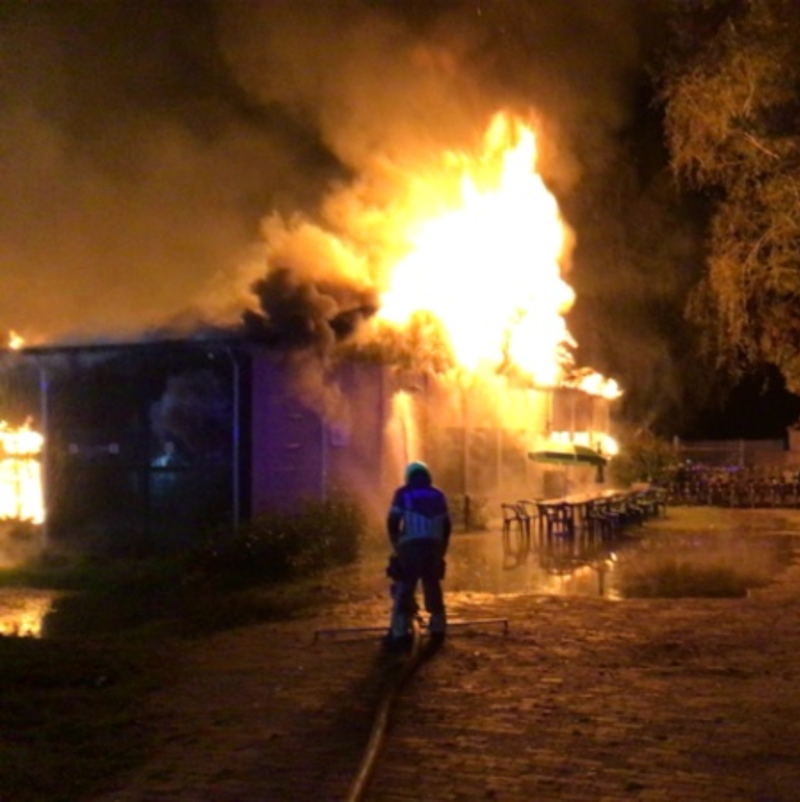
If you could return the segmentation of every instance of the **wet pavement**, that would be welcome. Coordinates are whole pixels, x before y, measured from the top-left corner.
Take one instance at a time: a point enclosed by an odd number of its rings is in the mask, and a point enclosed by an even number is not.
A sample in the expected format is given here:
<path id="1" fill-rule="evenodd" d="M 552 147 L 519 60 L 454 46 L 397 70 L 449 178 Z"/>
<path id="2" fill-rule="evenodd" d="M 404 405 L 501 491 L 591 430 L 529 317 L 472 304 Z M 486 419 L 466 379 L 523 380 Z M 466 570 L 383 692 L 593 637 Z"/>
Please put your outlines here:
<path id="1" fill-rule="evenodd" d="M 454 534 L 449 555 L 446 587 L 451 605 L 476 595 L 503 596 L 508 594 L 597 597 L 618 600 L 635 597 L 740 596 L 771 581 L 800 552 L 800 534 L 776 512 L 757 511 L 755 523 L 747 524 L 748 511 L 737 511 L 737 525 L 721 528 L 705 511 L 702 528 L 682 531 L 675 520 L 653 521 L 645 527 L 628 530 L 625 535 L 610 542 L 586 536 L 576 538 L 525 536 L 515 529 L 506 536 L 497 531 Z M 180 594 L 166 594 L 162 591 L 96 595 L 14 588 L 0 590 L 0 634 L 40 637 L 93 635 L 134 629 L 176 614 Z M 386 592 L 385 567 L 387 553 L 384 543 L 371 550 L 354 569 L 348 569 L 348 583 L 355 593 L 384 597 Z"/>
<path id="2" fill-rule="evenodd" d="M 443 649 L 425 663 L 402 690 L 366 799 L 374 802 L 457 800 L 587 800 L 738 800 L 795 802 L 800 794 L 800 568 L 791 559 L 792 545 L 770 583 L 731 598 L 613 598 L 597 594 L 544 594 L 511 587 L 460 589 L 457 568 L 446 580 L 451 617 L 466 622 L 498 617 L 509 619 L 508 631 L 487 624 L 453 630 Z M 345 800 L 371 729 L 371 715 L 394 669 L 371 634 L 313 638 L 319 628 L 382 626 L 387 612 L 386 581 L 361 567 L 336 577 L 336 600 L 316 619 L 245 627 L 185 643 L 174 657 L 174 683 L 154 694 L 140 720 L 153 745 L 149 759 L 96 801 L 245 802 L 267 800 Z M 687 529 L 681 508 L 664 521 L 647 523 L 648 532 L 724 540 L 731 535 L 771 545 L 782 536 L 791 544 L 800 532 L 800 511 L 707 511 Z M 745 563 L 772 546 L 763 544 L 745 556 Z M 499 582 L 495 563 L 486 563 L 485 572 Z"/>

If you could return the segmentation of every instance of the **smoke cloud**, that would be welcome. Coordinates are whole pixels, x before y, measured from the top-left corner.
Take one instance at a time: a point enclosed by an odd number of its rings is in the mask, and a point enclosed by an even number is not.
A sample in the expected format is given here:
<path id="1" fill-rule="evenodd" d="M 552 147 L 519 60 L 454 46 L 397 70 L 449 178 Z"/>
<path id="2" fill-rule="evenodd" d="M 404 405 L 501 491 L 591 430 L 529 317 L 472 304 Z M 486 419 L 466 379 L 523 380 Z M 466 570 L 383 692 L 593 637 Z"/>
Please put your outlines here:
<path id="1" fill-rule="evenodd" d="M 578 342 L 586 333 L 588 363 L 615 373 L 623 347 L 615 338 L 614 315 L 603 321 L 605 286 L 628 282 L 629 260 L 604 259 L 603 280 L 591 277 L 599 252 L 581 249 L 582 238 L 607 251 L 609 215 L 594 202 L 616 181 L 623 148 L 637 122 L 646 60 L 661 29 L 661 2 L 574 0 L 201 0 L 187 4 L 151 0 L 66 0 L 60 4 L 10 0 L 0 7 L 0 116 L 0 329 L 16 329 L 31 339 L 135 335 L 149 327 L 206 322 L 237 324 L 272 341 L 321 348 L 347 338 L 374 312 L 382 265 L 370 246 L 403 176 L 449 150 L 476 147 L 491 115 L 501 108 L 536 117 L 541 136 L 540 170 L 561 203 L 578 239 L 572 282 L 579 294 L 584 283 L 596 306 L 576 315 Z M 358 231 L 348 223 L 360 209 Z M 647 189 L 632 185 L 631 198 Z M 608 335 L 591 337 L 597 326 Z"/>
<path id="2" fill-rule="evenodd" d="M 72 0 L 62 3 L 10 2 L 0 6 L 0 129 L 4 156 L 0 162 L 0 327 L 14 328 L 32 339 L 103 333 L 117 335 L 169 320 L 201 302 L 204 295 L 226 282 L 256 239 L 258 221 L 270 208 L 291 208 L 313 202 L 320 182 L 339 172 L 339 166 L 313 130 L 283 108 L 255 105 L 232 80 L 219 56 L 211 4 Z"/>

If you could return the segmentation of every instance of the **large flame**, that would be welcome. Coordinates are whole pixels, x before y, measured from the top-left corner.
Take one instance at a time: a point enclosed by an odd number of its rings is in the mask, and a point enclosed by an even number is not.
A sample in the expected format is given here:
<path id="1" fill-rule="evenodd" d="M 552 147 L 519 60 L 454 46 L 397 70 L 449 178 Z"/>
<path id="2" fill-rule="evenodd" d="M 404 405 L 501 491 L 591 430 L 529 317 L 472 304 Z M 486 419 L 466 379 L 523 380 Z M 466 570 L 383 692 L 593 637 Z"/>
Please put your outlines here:
<path id="1" fill-rule="evenodd" d="M 420 365 L 442 364 L 445 350 L 464 372 L 476 375 L 513 374 L 528 376 L 529 385 L 546 388 L 570 386 L 593 395 L 618 396 L 617 384 L 590 370 L 575 368 L 573 352 L 575 345 L 564 319 L 576 296 L 562 276 L 569 260 L 573 236 L 561 215 L 557 201 L 537 171 L 537 145 L 533 128 L 511 113 L 496 113 L 476 150 L 443 153 L 374 154 L 357 181 L 334 190 L 320 209 L 319 219 L 273 214 L 264 223 L 267 260 L 271 269 L 290 268 L 295 275 L 315 282 L 317 291 L 300 300 L 321 305 L 316 313 L 326 320 L 344 309 L 332 289 L 345 281 L 349 286 L 378 291 L 379 311 L 366 331 L 366 340 L 420 350 Z M 401 336 L 383 339 L 388 327 Z"/>
<path id="2" fill-rule="evenodd" d="M 0 421 L 0 519 L 28 520 L 34 523 L 41 523 L 44 519 L 44 504 L 43 499 L 40 455 L 44 441 L 43 436 L 32 429 L 29 422 L 20 427 L 13 427 L 4 421 Z"/>
<path id="3" fill-rule="evenodd" d="M 486 133 L 481 153 L 471 158 L 466 154 L 450 154 L 459 167 L 460 184 L 453 207 L 413 223 L 406 234 L 411 250 L 394 265 L 381 305 L 379 319 L 403 328 L 417 313 L 428 313 L 440 321 L 458 364 L 471 371 L 496 370 L 501 366 L 513 367 L 529 376 L 535 385 L 550 387 L 570 382 L 573 340 L 563 317 L 574 301 L 574 292 L 561 275 L 572 235 L 562 218 L 556 201 L 536 170 L 537 152 L 534 130 L 508 113 L 496 114 Z M 618 392 L 617 385 L 594 373 L 582 372 L 579 386 L 589 393 L 614 397 Z"/>

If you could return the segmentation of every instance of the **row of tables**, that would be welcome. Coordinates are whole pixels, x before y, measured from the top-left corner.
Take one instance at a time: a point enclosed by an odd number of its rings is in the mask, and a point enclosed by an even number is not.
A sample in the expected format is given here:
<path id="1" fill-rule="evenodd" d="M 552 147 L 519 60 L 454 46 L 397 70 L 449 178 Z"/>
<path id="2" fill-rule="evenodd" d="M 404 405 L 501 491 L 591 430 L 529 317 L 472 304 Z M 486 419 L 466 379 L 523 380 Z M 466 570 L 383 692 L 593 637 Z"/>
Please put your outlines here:
<path id="1" fill-rule="evenodd" d="M 640 490 L 609 489 L 567 495 L 552 499 L 523 499 L 513 503 L 503 503 L 503 533 L 509 533 L 512 526 L 518 525 L 523 534 L 530 535 L 532 528 L 537 525 L 540 532 L 548 536 L 559 535 L 573 536 L 579 532 L 604 536 L 612 535 L 631 523 L 642 523 L 648 518 L 663 514 L 666 509 L 666 495 L 659 487 Z"/>

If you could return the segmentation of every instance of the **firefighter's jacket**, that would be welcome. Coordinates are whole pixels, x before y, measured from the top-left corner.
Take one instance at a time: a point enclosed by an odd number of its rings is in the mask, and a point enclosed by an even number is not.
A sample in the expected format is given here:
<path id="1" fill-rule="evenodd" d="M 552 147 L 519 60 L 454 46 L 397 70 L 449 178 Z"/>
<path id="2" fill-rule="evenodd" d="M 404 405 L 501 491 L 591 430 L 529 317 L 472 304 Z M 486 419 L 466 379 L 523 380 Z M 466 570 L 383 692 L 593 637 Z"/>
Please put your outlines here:
<path id="1" fill-rule="evenodd" d="M 451 532 L 451 521 L 446 497 L 444 493 L 432 485 L 413 482 L 399 488 L 394 495 L 388 516 L 387 525 L 390 540 L 395 549 L 400 549 L 411 544 L 436 544 L 438 552 L 443 555 L 447 549 Z"/>

